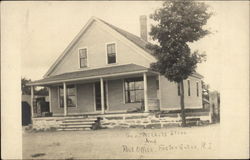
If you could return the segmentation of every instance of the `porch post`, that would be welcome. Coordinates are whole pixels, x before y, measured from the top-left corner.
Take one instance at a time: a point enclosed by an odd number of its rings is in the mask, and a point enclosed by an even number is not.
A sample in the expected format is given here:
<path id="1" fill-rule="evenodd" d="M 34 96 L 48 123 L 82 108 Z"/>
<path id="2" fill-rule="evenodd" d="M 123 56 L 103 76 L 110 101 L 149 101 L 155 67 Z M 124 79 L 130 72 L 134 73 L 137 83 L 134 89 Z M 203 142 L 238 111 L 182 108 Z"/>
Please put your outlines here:
<path id="1" fill-rule="evenodd" d="M 101 113 L 104 114 L 104 89 L 103 78 L 100 78 L 100 82 L 101 94 Z"/>
<path id="2" fill-rule="evenodd" d="M 49 112 L 51 112 L 51 88 L 50 87 L 46 87 L 48 88 L 49 96 Z"/>
<path id="3" fill-rule="evenodd" d="M 63 97 L 64 103 L 64 116 L 67 116 L 67 97 L 66 93 L 67 95 L 66 90 L 66 84 L 64 81 L 63 86 L 64 99 Z"/>
<path id="4" fill-rule="evenodd" d="M 143 77 L 144 87 L 144 100 L 145 112 L 148 112 L 149 111 L 148 106 L 148 100 L 147 85 L 147 77 L 146 73 L 143 73 Z"/>
<path id="5" fill-rule="evenodd" d="M 34 108 L 34 101 L 33 103 L 34 97 L 34 86 L 31 86 L 31 118 L 33 118 L 34 114 L 34 110 L 33 112 Z"/>

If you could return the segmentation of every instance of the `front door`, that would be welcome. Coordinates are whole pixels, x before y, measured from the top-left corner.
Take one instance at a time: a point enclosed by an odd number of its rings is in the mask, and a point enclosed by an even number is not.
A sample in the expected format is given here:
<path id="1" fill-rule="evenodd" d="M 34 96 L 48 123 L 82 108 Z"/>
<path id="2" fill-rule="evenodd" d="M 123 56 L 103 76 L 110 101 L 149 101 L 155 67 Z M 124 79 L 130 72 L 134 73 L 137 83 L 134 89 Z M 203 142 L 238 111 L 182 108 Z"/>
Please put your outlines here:
<path id="1" fill-rule="evenodd" d="M 96 107 L 96 111 L 101 111 L 101 93 L 100 82 L 96 82 L 95 85 L 95 99 Z M 106 98 L 107 100 L 106 93 L 106 89 L 105 85 L 106 87 L 106 82 L 104 82 L 104 106 L 106 111 L 107 109 L 107 102 Z"/>

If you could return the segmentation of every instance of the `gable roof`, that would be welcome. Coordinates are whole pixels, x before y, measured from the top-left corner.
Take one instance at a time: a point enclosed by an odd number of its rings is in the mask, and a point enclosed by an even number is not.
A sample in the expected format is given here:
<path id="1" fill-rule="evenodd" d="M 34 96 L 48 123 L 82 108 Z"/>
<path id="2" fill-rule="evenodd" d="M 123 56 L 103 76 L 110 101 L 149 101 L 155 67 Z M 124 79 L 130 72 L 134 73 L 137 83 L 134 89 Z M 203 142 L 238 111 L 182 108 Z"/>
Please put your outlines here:
<path id="1" fill-rule="evenodd" d="M 48 77 L 48 76 L 55 68 L 63 58 L 73 46 L 74 45 L 93 22 L 96 21 L 103 23 L 108 26 L 133 43 L 145 51 L 150 55 L 153 56 L 152 51 L 147 48 L 146 45 L 151 43 L 145 41 L 141 38 L 135 35 L 117 27 L 101 19 L 95 17 L 91 17 L 85 25 L 77 35 L 71 42 L 63 52 L 57 59 L 49 69 L 44 76 L 44 78 Z M 193 76 L 199 78 L 203 78 L 203 76 L 196 72 L 195 72 L 190 76 Z"/>
<path id="2" fill-rule="evenodd" d="M 133 34 L 128 32 L 113 25 L 108 23 L 103 20 L 98 18 L 101 21 L 106 24 L 110 27 L 115 30 L 122 35 L 144 50 L 149 53 L 152 54 L 152 51 L 150 50 L 146 47 L 148 43 L 149 45 L 150 43 L 151 42 L 147 42 L 141 38 Z"/>
<path id="3" fill-rule="evenodd" d="M 103 23 L 108 26 L 112 29 L 119 33 L 119 34 L 123 36 L 145 51 L 151 56 L 152 56 L 152 52 L 148 49 L 147 50 L 146 46 L 149 42 L 144 41 L 144 40 L 137 36 L 133 34 L 119 28 L 104 21 L 104 20 L 94 17 L 93 17 L 89 19 L 89 20 L 86 24 L 77 35 L 71 42 L 63 52 L 57 59 L 45 74 L 44 77 L 47 77 L 55 68 L 59 63 L 65 56 L 68 52 L 79 39 L 88 28 L 94 21 L 97 21 Z"/>
<path id="4" fill-rule="evenodd" d="M 151 71 L 149 68 L 144 67 L 139 65 L 133 64 L 125 64 L 127 65 L 122 65 L 109 67 L 93 69 L 80 71 L 64 73 L 59 75 L 52 76 L 39 80 L 28 83 L 28 85 L 39 85 L 44 84 L 42 85 L 49 84 L 57 83 L 61 82 L 77 80 L 91 79 L 103 77 L 107 77 L 116 74 L 127 74 L 136 72 L 141 73 L 139 72 L 144 72 Z M 154 72 L 152 71 L 154 73 L 156 72 Z"/>

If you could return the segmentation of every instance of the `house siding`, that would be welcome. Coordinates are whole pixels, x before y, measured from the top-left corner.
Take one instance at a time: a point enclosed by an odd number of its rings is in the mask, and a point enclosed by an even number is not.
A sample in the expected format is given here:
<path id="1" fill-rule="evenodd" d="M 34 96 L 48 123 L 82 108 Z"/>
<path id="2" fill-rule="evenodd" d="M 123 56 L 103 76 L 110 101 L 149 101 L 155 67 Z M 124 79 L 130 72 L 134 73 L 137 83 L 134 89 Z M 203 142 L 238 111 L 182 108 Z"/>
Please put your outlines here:
<path id="1" fill-rule="evenodd" d="M 52 88 L 51 86 L 51 110 L 53 113 L 54 114 L 63 114 L 64 112 L 63 108 L 60 108 L 59 105 L 58 92 L 58 88 L 57 86 L 53 86 Z"/>
<path id="2" fill-rule="evenodd" d="M 94 102 L 93 87 L 93 83 L 88 83 L 84 84 L 77 84 L 76 87 L 77 106 L 75 107 L 68 107 L 67 110 L 68 114 L 79 114 L 83 113 L 94 112 L 95 111 L 94 106 Z M 58 86 L 54 86 L 56 87 L 51 87 L 51 109 L 54 115 L 60 115 L 64 114 L 64 108 L 61 108 L 59 105 L 59 99 L 58 90 Z"/>
<path id="3" fill-rule="evenodd" d="M 169 81 L 163 76 L 160 76 L 160 87 L 158 91 L 156 81 L 158 77 L 156 76 L 147 76 L 148 94 L 148 99 L 160 99 L 161 109 L 180 109 L 180 96 L 178 96 L 177 84 Z M 126 111 L 130 109 L 141 108 L 141 103 L 125 103 L 124 88 L 124 79 L 116 79 L 114 80 L 106 80 L 107 86 L 107 98 L 108 104 L 107 102 L 108 107 L 107 111 Z M 77 90 L 77 107 L 68 107 L 68 114 L 81 114 L 95 112 L 95 101 L 94 96 L 95 98 L 93 87 L 94 83 L 86 83 L 82 84 L 76 84 Z M 188 83 L 186 79 L 184 82 L 184 88 L 185 108 L 201 108 L 202 106 L 201 96 L 202 94 L 201 84 L 201 80 L 193 77 L 189 77 L 190 83 L 190 90 L 191 94 L 189 97 L 187 92 L 188 88 Z M 59 107 L 58 92 L 58 87 L 51 87 L 51 98 L 52 112 L 55 114 L 64 114 L 64 109 Z M 197 98 L 196 82 L 199 82 L 199 95 Z M 157 92 L 161 93 L 158 95 Z M 161 95 L 159 98 L 157 97 Z"/>
<path id="4" fill-rule="evenodd" d="M 141 108 L 141 103 L 125 103 L 125 99 L 123 87 L 124 84 L 123 79 L 119 79 L 117 80 L 109 80 L 108 83 L 108 101 L 109 111 L 119 111 L 131 109 L 136 108 Z M 154 76 L 148 76 L 147 78 L 148 94 L 148 98 L 151 99 L 156 99 L 157 97 L 157 92 L 156 77 Z"/>
<path id="5" fill-rule="evenodd" d="M 164 109 L 180 109 L 180 96 L 178 96 L 178 92 L 177 83 L 171 82 L 167 80 L 164 76 L 160 76 L 161 88 L 160 86 L 161 98 L 161 108 Z M 202 95 L 201 80 L 197 78 L 191 77 L 187 78 L 190 80 L 190 90 L 191 94 L 192 95 L 188 96 L 188 84 L 187 80 L 184 80 L 184 96 L 185 108 L 202 108 Z M 199 83 L 199 97 L 197 97 L 196 82 L 198 81 Z"/>
<path id="6" fill-rule="evenodd" d="M 110 66 L 115 65 L 119 65 L 131 63 L 144 66 L 149 68 L 149 65 L 152 61 L 146 58 L 140 53 L 129 45 L 121 41 L 117 36 L 112 36 L 115 34 L 109 34 L 109 29 L 102 26 L 96 22 L 93 22 L 87 31 L 80 38 L 73 46 L 66 55 L 60 62 L 54 70 L 50 75 L 54 75 L 61 74 L 67 72 L 72 72 L 81 70 L 85 70 L 79 68 L 79 64 L 78 49 L 83 48 L 87 48 L 87 55 L 88 67 L 84 69 L 90 69 Z M 116 49 L 117 51 L 116 56 L 117 64 L 107 64 L 106 49 L 106 43 L 116 43 Z"/>
<path id="7" fill-rule="evenodd" d="M 75 110 L 75 112 L 79 113 L 94 112 L 95 110 L 94 102 L 94 98 L 93 83 L 89 83 L 85 84 L 81 84 L 77 85 L 77 106 L 78 104 L 77 108 L 79 109 Z"/>

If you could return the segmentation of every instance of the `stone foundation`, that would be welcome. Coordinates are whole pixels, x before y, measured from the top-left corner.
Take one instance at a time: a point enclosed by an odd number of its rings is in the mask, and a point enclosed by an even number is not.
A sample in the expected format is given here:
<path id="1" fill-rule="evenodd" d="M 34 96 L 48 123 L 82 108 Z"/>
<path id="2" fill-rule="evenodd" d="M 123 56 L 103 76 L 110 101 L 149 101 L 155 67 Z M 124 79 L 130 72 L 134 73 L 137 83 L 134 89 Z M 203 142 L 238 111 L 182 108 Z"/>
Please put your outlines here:
<path id="1" fill-rule="evenodd" d="M 97 115 L 93 116 L 89 115 L 88 118 L 95 118 L 100 119 L 100 124 L 98 121 L 98 128 L 153 128 L 164 128 L 177 127 L 181 126 L 181 119 L 180 114 L 168 114 L 146 113 L 132 113 L 130 114 L 111 114 Z M 40 130 L 43 131 L 48 130 L 52 130 L 60 127 L 60 126 L 65 118 L 66 117 L 42 117 L 38 118 L 34 118 L 32 119 L 33 123 L 32 128 L 36 130 Z M 206 113 L 206 115 L 202 115 L 193 117 L 194 116 L 188 117 L 191 118 L 200 118 L 200 121 L 206 122 L 205 121 L 211 122 L 211 117 L 209 113 Z"/>
<path id="2" fill-rule="evenodd" d="M 33 118 L 32 121 L 32 128 L 35 130 L 52 130 L 58 128 L 62 122 L 62 119 L 63 121 L 64 117 L 44 117 L 42 118 Z"/>
<path id="3" fill-rule="evenodd" d="M 177 116 L 178 117 L 161 117 L 154 114 L 151 114 L 147 116 L 125 116 L 118 118 L 114 116 L 115 117 L 103 117 L 103 120 L 101 120 L 101 126 L 105 128 L 163 128 L 176 126 L 176 127 L 181 125 L 181 117 Z"/>

